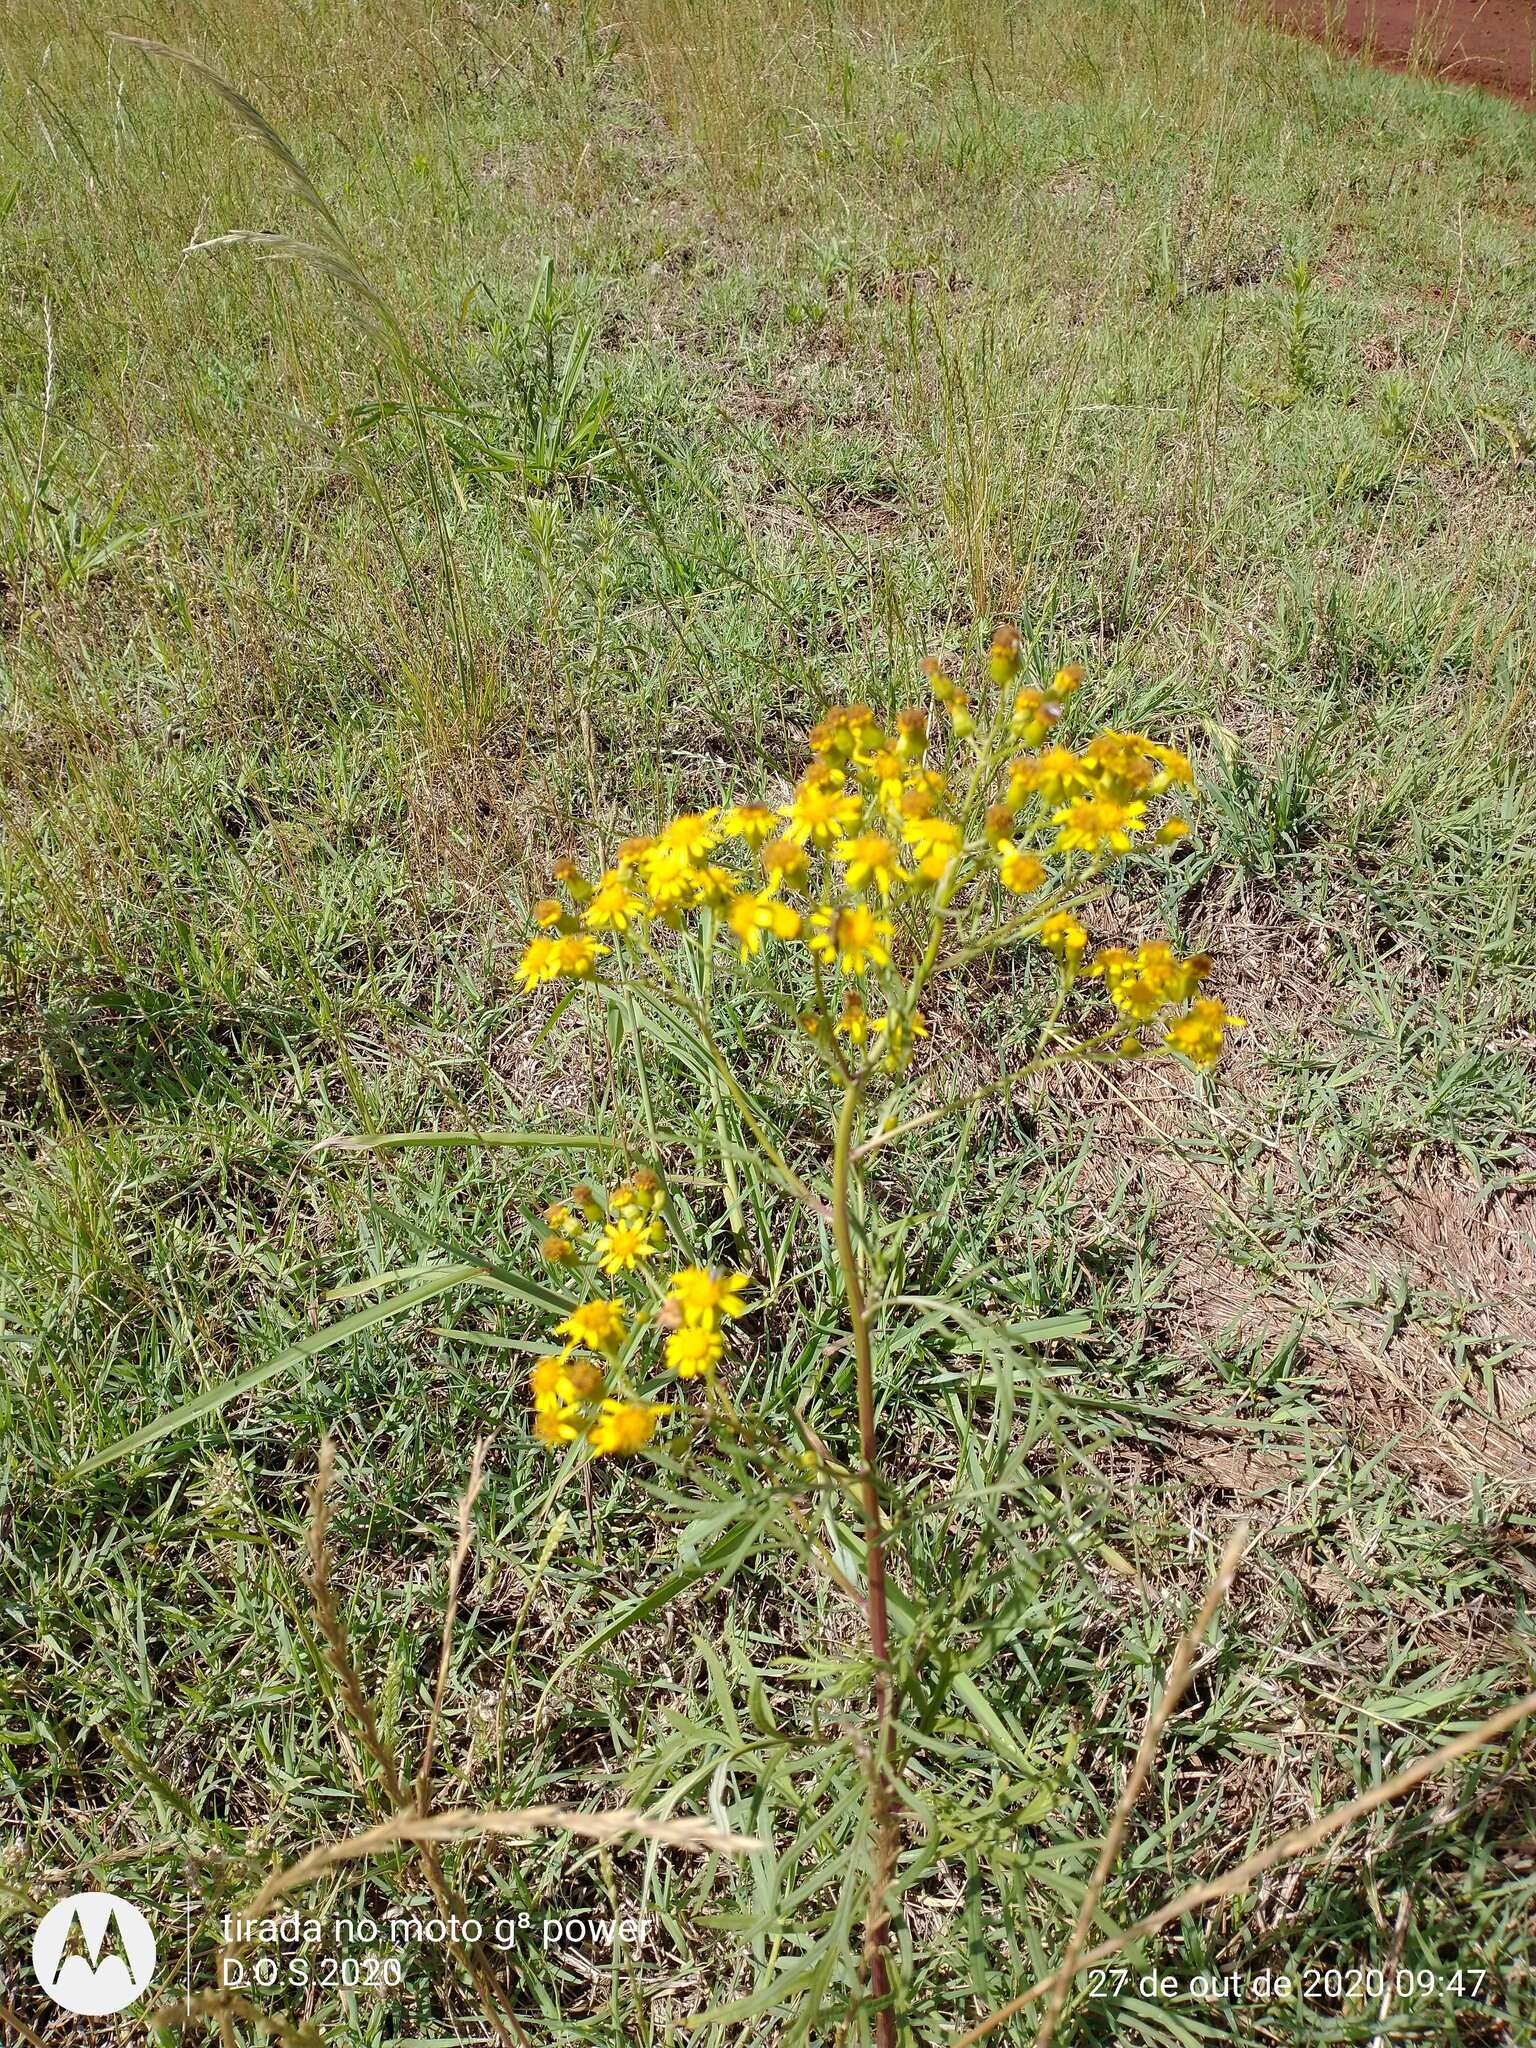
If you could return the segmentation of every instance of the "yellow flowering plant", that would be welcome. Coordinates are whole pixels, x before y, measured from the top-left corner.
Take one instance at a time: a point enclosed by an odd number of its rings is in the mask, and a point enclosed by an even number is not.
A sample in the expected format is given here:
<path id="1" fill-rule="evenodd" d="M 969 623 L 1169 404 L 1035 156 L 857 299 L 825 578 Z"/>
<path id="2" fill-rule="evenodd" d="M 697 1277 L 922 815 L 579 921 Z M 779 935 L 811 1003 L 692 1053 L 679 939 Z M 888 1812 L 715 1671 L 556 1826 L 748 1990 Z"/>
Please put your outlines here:
<path id="1" fill-rule="evenodd" d="M 752 1662 L 755 1639 L 699 1644 L 726 1726 L 715 1731 L 682 1700 L 628 1756 L 635 1798 L 709 1782 L 724 1807 L 736 1798 L 774 1858 L 734 1926 L 750 1927 L 766 1979 L 713 2016 L 732 2028 L 795 2004 L 785 2042 L 898 2045 L 926 1996 L 904 1901 L 947 1910 L 986 1879 L 988 1910 L 1036 1928 L 1043 1894 L 1021 1836 L 1064 1801 L 1076 1736 L 1046 1698 L 1030 1730 L 977 1682 L 1004 1651 L 1033 1669 L 1032 1634 L 1060 1635 L 1062 1587 L 1081 1563 L 1109 1558 L 1064 1396 L 1031 1346 L 1084 1330 L 1077 1315 L 1005 1322 L 996 1303 L 1027 1298 L 999 1266 L 973 1292 L 920 1214 L 881 1214 L 930 1148 L 913 1142 L 947 1117 L 1013 1101 L 1057 1068 L 1165 1057 L 1208 1072 L 1241 1022 L 1209 988 L 1213 962 L 1159 937 L 1092 939 L 1104 900 L 1137 858 L 1165 859 L 1189 831 L 1190 761 L 1163 741 L 1115 728 L 1074 736 L 1082 673 L 1066 666 L 1030 681 L 1019 634 L 1002 627 L 974 691 L 928 661 L 925 701 L 883 721 L 865 704 L 830 710 L 780 787 L 676 816 L 614 848 L 604 865 L 557 861 L 516 962 L 520 988 L 569 1005 L 594 1029 L 593 1087 L 612 1107 L 596 1128 L 417 1131 L 327 1141 L 356 1150 L 469 1145 L 604 1161 L 527 1216 L 543 1274 L 489 1254 L 427 1260 L 349 1290 L 378 1296 L 310 1341 L 310 1356 L 463 1288 L 517 1307 L 521 1330 L 455 1329 L 462 1342 L 534 1354 L 517 1396 L 555 1495 L 569 1482 L 677 1521 L 676 1568 L 605 1615 L 580 1657 L 676 1604 L 706 1575 L 722 1583 L 762 1552 L 762 1599 L 776 1598 L 794 1561 L 800 1596 L 849 1603 L 867 1646 L 783 1636 L 770 1616 L 775 1699 Z M 961 1002 L 1007 984 L 1018 1060 L 975 1087 L 947 1083 L 946 1040 Z M 953 1464 L 929 1473 L 929 1448 L 945 1411 L 956 1425 Z M 1002 1200 L 1027 1211 L 1027 1192 L 1006 1172 Z M 118 1454 L 164 1433 L 164 1418 L 117 1446 Z M 738 1698 L 716 1650 L 751 1678 Z"/>
<path id="2" fill-rule="evenodd" d="M 928 699 L 884 723 L 867 704 L 837 706 L 813 727 L 793 781 L 746 802 L 682 812 L 620 845 L 593 875 L 568 859 L 557 867 L 516 968 L 522 989 L 593 990 L 627 1033 L 659 1021 L 697 1079 L 712 1120 L 732 1240 L 748 1239 L 740 1181 L 747 1161 L 817 1222 L 837 1277 L 855 1369 L 857 1458 L 843 1467 L 819 1440 L 777 1449 L 730 1398 L 732 1346 L 757 1294 L 748 1271 L 684 1254 L 657 1167 L 644 1166 L 606 1194 L 580 1185 L 546 1212 L 544 1254 L 582 1297 L 558 1320 L 531 1377 L 532 1429 L 542 1443 L 571 1457 L 686 1451 L 702 1431 L 774 1471 L 849 1493 L 859 1521 L 876 1724 L 868 1775 L 873 1854 L 861 1967 L 879 2048 L 893 2042 L 890 1897 L 898 1852 L 899 1702 L 892 1658 L 887 1570 L 888 1519 L 878 1437 L 869 1271 L 876 1228 L 863 1174 L 875 1155 L 959 1108 L 1008 1095 L 1054 1066 L 1169 1056 L 1208 1071 L 1241 1021 L 1205 988 L 1213 962 L 1159 939 L 1094 946 L 1089 912 L 1130 860 L 1162 857 L 1190 832 L 1191 762 L 1173 745 L 1110 727 L 1069 741 L 1083 671 L 1071 665 L 1029 681 L 1020 634 L 1004 625 L 991 640 L 986 685 L 967 691 L 934 659 L 923 664 Z M 1037 953 L 1051 985 L 1025 1061 L 977 1089 L 922 1107 L 929 1081 L 919 1051 L 936 1040 L 935 1003 L 975 965 L 1018 947 Z M 716 1033 L 716 1013 L 728 977 L 741 978 L 765 1006 L 780 1097 L 824 1117 L 824 1149 L 775 1128 L 744 1066 L 764 1059 L 764 1042 L 732 1056 Z M 782 1508 L 794 1519 L 793 1487 L 778 1477 Z"/>

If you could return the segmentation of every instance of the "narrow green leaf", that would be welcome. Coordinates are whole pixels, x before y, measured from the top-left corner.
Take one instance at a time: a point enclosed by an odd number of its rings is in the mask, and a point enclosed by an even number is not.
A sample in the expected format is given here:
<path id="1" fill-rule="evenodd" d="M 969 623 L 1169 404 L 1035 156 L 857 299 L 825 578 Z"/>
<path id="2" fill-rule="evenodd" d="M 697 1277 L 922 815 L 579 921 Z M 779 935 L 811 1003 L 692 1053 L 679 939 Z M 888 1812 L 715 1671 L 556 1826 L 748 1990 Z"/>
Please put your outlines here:
<path id="1" fill-rule="evenodd" d="M 73 1469 L 75 1476 L 82 1476 L 136 1452 L 209 1415 L 294 1366 L 455 1287 L 486 1276 L 479 1263 L 442 1267 L 436 1275 L 332 1324 L 243 1373 L 212 1388 L 100 1450 Z"/>
<path id="2" fill-rule="evenodd" d="M 430 1129 L 365 1136 L 339 1135 L 323 1139 L 310 1149 L 309 1158 L 326 1152 L 367 1153 L 413 1148 L 488 1147 L 527 1151 L 554 1150 L 616 1152 L 625 1148 L 617 1137 L 582 1132 L 447 1130 Z"/>

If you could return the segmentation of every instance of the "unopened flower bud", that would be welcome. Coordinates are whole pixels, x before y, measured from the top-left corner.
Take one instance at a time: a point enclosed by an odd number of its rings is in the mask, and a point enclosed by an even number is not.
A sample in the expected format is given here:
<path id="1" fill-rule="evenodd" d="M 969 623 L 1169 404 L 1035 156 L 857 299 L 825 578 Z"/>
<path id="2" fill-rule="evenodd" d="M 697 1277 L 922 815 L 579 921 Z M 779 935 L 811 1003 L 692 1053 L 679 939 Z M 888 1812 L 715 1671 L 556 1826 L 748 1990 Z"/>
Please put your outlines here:
<path id="1" fill-rule="evenodd" d="M 989 673 L 993 682 L 1001 687 L 1014 679 L 1019 668 L 1022 656 L 1022 643 L 1016 628 L 1009 624 L 1002 624 L 995 630 L 989 650 L 988 661 Z"/>
<path id="2" fill-rule="evenodd" d="M 581 904 L 590 900 L 593 890 L 591 883 L 586 880 L 573 860 L 566 858 L 556 863 L 553 871 L 554 879 L 568 890 L 574 902 Z"/>
<path id="3" fill-rule="evenodd" d="M 938 658 L 930 655 L 924 658 L 921 664 L 921 671 L 928 683 L 933 696 L 938 702 L 947 704 L 954 695 L 955 685 L 952 680 L 945 672 Z"/>
<path id="4" fill-rule="evenodd" d="M 918 707 L 910 707 L 899 712 L 897 719 L 897 734 L 896 751 L 904 761 L 920 760 L 926 750 L 928 729 L 927 712 Z"/>

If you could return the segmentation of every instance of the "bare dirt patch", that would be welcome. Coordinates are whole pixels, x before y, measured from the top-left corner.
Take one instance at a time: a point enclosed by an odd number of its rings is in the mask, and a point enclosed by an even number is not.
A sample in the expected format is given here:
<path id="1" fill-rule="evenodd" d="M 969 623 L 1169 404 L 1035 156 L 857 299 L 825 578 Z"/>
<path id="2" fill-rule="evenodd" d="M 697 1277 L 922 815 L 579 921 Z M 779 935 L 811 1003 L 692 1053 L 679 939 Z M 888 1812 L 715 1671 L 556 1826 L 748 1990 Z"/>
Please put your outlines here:
<path id="1" fill-rule="evenodd" d="M 1476 86 L 1536 105 L 1536 11 L 1529 0 L 1345 0 L 1341 9 L 1337 0 L 1273 0 L 1273 13 L 1282 26 L 1324 40 L 1337 40 L 1374 62 Z"/>
<path id="2" fill-rule="evenodd" d="M 1167 1324 L 1177 1343 L 1220 1350 L 1255 1343 L 1271 1349 L 1296 1330 L 1305 1367 L 1329 1386 L 1342 1424 L 1357 1443 L 1378 1447 L 1450 1510 L 1481 1479 L 1492 1478 L 1536 1499 L 1536 1201 L 1504 1191 L 1480 1190 L 1459 1161 L 1440 1158 L 1399 1181 L 1381 1180 L 1371 1225 L 1351 1230 L 1317 1260 L 1266 1273 L 1250 1259 L 1243 1189 L 1224 1185 L 1202 1154 L 1197 1115 L 1173 1078 L 1146 1069 L 1136 1073 L 1138 1117 L 1122 1097 L 1111 1097 L 1098 1110 L 1105 1172 L 1128 1175 L 1153 1193 L 1159 1210 L 1158 1239 L 1168 1263 Z M 1223 1472 L 1209 1469 L 1222 1452 L 1202 1439 L 1190 1450 L 1211 1481 L 1249 1498 L 1269 1492 L 1285 1475 L 1234 1443 Z M 1283 1161 L 1275 1161 L 1276 1186 L 1286 1179 Z"/>

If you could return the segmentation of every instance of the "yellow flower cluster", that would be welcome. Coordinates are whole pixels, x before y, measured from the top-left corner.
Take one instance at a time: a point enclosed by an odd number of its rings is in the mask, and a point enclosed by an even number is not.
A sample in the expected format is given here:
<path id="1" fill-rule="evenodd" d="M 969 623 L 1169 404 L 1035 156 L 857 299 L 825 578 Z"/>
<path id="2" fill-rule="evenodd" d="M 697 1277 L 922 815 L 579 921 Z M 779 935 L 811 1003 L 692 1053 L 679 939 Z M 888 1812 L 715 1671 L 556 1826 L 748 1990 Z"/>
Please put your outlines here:
<path id="1" fill-rule="evenodd" d="M 664 1195 L 658 1175 L 646 1167 L 612 1191 L 604 1204 L 586 1185 L 578 1186 L 567 1199 L 552 1205 L 544 1214 L 550 1233 L 543 1241 L 543 1254 L 550 1263 L 563 1264 L 575 1260 L 585 1239 L 585 1250 L 601 1272 L 611 1276 L 633 1271 L 659 1251 L 666 1239 L 661 1215 Z"/>
<path id="2" fill-rule="evenodd" d="M 1114 1007 L 1135 1025 L 1148 1024 L 1162 1012 L 1195 998 L 1213 963 L 1207 954 L 1180 958 L 1166 942 L 1154 941 L 1143 944 L 1134 954 L 1124 947 L 1101 947 L 1084 977 L 1101 979 Z M 1226 1011 L 1218 1000 L 1200 999 L 1182 1016 L 1170 1022 L 1161 1043 L 1168 1049 L 1182 1054 L 1202 1069 L 1214 1066 L 1220 1054 L 1226 1030 L 1243 1027 L 1245 1020 Z M 1132 1055 L 1143 1049 L 1134 1035 L 1121 1042 L 1121 1052 Z"/>
<path id="3" fill-rule="evenodd" d="M 1209 1069 L 1215 1065 L 1220 1055 L 1226 1030 L 1244 1027 L 1245 1020 L 1228 1012 L 1219 999 L 1207 998 L 1195 1002 L 1187 1014 L 1171 1021 L 1163 1042 L 1171 1050 L 1181 1054 L 1201 1068 Z"/>
<path id="4" fill-rule="evenodd" d="M 585 1269 L 594 1286 L 635 1275 L 649 1295 L 637 1304 L 603 1290 L 576 1304 L 553 1328 L 563 1347 L 539 1360 L 530 1376 L 535 1436 L 553 1449 L 583 1441 L 592 1455 L 624 1455 L 645 1447 L 672 1406 L 638 1395 L 634 1381 L 644 1347 L 656 1332 L 665 1334 L 665 1367 L 682 1379 L 711 1379 L 724 1354 L 724 1323 L 746 1314 L 747 1274 L 696 1266 L 676 1269 L 665 1290 L 651 1278 L 649 1266 L 666 1244 L 665 1189 L 653 1170 L 642 1168 L 604 1197 L 583 1183 L 545 1210 L 544 1257 L 555 1266 Z"/>
<path id="5" fill-rule="evenodd" d="M 744 1291 L 749 1277 L 741 1272 L 718 1272 L 710 1268 L 687 1267 L 674 1274 L 661 1319 L 672 1330 L 666 1341 L 666 1364 L 682 1378 L 710 1377 L 722 1358 L 724 1348 L 723 1325 L 726 1319 L 739 1319 L 746 1311 Z"/>
<path id="6" fill-rule="evenodd" d="M 1208 954 L 1180 958 L 1165 941 L 1145 942 L 1135 953 L 1118 946 L 1102 947 L 1084 967 L 1090 937 L 1084 926 L 1069 913 L 1056 913 L 1043 923 L 1038 937 L 1057 959 L 1068 987 L 1076 980 L 1101 980 L 1113 1006 L 1132 1026 L 1145 1025 L 1179 1004 L 1192 1003 L 1187 1013 L 1169 1021 L 1161 1041 L 1165 1049 L 1181 1054 L 1203 1069 L 1216 1065 L 1228 1030 L 1244 1028 L 1245 1020 L 1227 1011 L 1220 1001 L 1194 998 L 1213 964 Z M 1114 1050 L 1121 1058 L 1138 1056 L 1145 1048 L 1133 1029 L 1117 1040 Z"/>
<path id="7" fill-rule="evenodd" d="M 1144 943 L 1135 954 L 1122 947 L 1100 948 L 1087 974 L 1101 979 L 1115 1007 L 1138 1022 L 1146 1022 L 1164 1007 L 1183 1002 L 1195 994 L 1213 965 L 1207 954 L 1180 959 L 1164 941 Z"/>
<path id="8" fill-rule="evenodd" d="M 1082 852 L 1097 858 L 1129 852 L 1147 828 L 1147 803 L 1178 784 L 1192 785 L 1192 770 L 1184 754 L 1139 735 L 1110 730 L 1099 733 L 1080 753 L 1058 743 L 1016 759 L 1009 766 L 1004 808 L 1015 813 L 1032 799 L 1049 812 L 1058 852 Z M 1156 829 L 1155 844 L 1172 845 L 1188 833 L 1187 823 L 1175 814 Z"/>
<path id="9" fill-rule="evenodd" d="M 688 914 L 706 919 L 706 936 L 721 935 L 746 963 L 762 953 L 766 942 L 802 942 L 821 966 L 849 979 L 891 968 L 896 926 L 889 909 L 895 897 L 939 888 L 963 857 L 965 837 L 960 820 L 946 813 L 948 786 L 944 772 L 928 764 L 929 719 L 921 710 L 903 712 L 888 735 L 866 705 L 834 709 L 810 734 L 814 757 L 785 802 L 744 804 L 677 815 L 654 836 L 631 839 L 619 848 L 614 864 L 591 883 L 565 862 L 556 875 L 564 893 L 534 905 L 535 933 L 516 970 L 525 990 L 550 981 L 590 979 L 615 938 L 645 944 L 654 925 L 677 929 Z M 920 1034 L 910 1016 L 893 1014 L 895 1023 L 882 1034 L 882 1059 L 888 1064 Z M 1022 871 L 1013 864 L 1010 886 L 1019 886 Z"/>
<path id="10" fill-rule="evenodd" d="M 584 935 L 558 933 L 553 937 L 541 935 L 533 939 L 526 948 L 515 972 L 526 993 L 546 982 L 564 979 L 587 979 L 592 976 L 598 960 L 610 951 Z"/>
<path id="11" fill-rule="evenodd" d="M 649 951 L 657 926 L 674 931 L 696 917 L 706 948 L 721 939 L 746 963 L 762 958 L 770 943 L 803 947 L 816 981 L 816 1005 L 803 1018 L 829 1064 L 846 1073 L 849 1056 L 897 1072 L 927 1030 L 917 999 L 937 959 L 939 927 L 964 915 L 1037 942 L 1056 959 L 1066 985 L 1095 976 L 1132 1026 L 1195 1000 L 1202 974 L 1152 948 L 1134 957 L 1108 949 L 1086 968 L 1090 936 L 1073 911 L 1109 864 L 1148 845 L 1174 846 L 1190 828 L 1176 811 L 1153 815 L 1158 801 L 1194 784 L 1186 755 L 1136 732 L 1105 728 L 1076 748 L 1060 737 L 1065 712 L 1084 679 L 1081 668 L 1066 665 L 1038 683 L 1024 680 L 1025 647 L 1016 629 L 1003 625 L 993 637 L 987 666 L 999 700 L 984 713 L 933 657 L 922 663 L 932 705 L 902 710 L 889 730 L 867 704 L 836 706 L 809 733 L 811 760 L 783 802 L 760 801 L 678 814 L 652 836 L 628 840 L 594 883 L 565 861 L 555 870 L 560 892 L 534 905 L 535 931 L 516 970 L 524 987 L 592 979 L 615 944 Z M 1170 1024 L 1162 1044 L 1206 1065 L 1237 1019 L 1192 1012 Z M 826 1006 L 823 976 L 880 984 L 886 1014 L 876 1023 L 861 991 L 836 1014 Z M 609 1247 L 608 1272 L 628 1271 L 655 1247 L 628 1229 Z"/>

